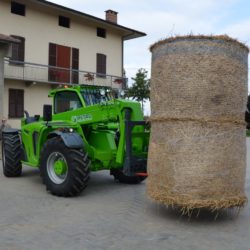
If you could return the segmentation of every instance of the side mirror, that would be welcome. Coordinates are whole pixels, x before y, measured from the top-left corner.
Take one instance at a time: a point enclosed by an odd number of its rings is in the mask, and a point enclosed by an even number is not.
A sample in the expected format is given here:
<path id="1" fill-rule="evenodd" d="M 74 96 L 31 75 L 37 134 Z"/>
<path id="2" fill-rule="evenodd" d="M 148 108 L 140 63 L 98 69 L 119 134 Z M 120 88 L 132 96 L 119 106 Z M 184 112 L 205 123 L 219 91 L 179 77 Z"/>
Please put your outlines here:
<path id="1" fill-rule="evenodd" d="M 48 122 L 49 121 L 53 120 L 52 119 L 52 105 L 44 105 L 43 108 L 43 120 Z"/>

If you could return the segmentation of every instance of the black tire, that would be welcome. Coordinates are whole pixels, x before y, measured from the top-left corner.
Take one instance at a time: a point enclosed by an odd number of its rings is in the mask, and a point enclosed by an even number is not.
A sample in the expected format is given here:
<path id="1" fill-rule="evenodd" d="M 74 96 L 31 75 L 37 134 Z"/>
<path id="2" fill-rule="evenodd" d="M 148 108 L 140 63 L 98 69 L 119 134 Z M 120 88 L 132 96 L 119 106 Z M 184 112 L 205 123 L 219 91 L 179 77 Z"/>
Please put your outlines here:
<path id="1" fill-rule="evenodd" d="M 21 143 L 20 139 L 19 134 L 4 134 L 3 132 L 2 145 L 2 158 L 3 172 L 6 177 L 16 177 L 20 176 L 22 172 L 21 155 Z"/>
<path id="2" fill-rule="evenodd" d="M 86 188 L 89 178 L 90 168 L 89 170 L 90 162 L 87 155 L 82 149 L 71 149 L 66 147 L 63 141 L 58 137 L 54 137 L 56 138 L 49 139 L 45 144 L 41 153 L 41 160 L 40 171 L 43 182 L 45 184 L 48 191 L 57 196 L 70 197 L 75 196 L 79 194 Z M 64 160 L 67 166 L 67 173 L 59 175 L 54 171 L 56 170 L 51 170 L 51 162 L 53 162 L 52 157 L 57 157 L 57 154 L 59 158 L 55 161 L 60 161 Z"/>
<path id="3" fill-rule="evenodd" d="M 119 183 L 132 184 L 138 184 L 140 183 L 148 177 L 144 176 L 128 176 L 124 175 L 124 174 L 121 170 L 117 169 L 112 169 L 110 173 L 112 175 L 113 175 L 115 180 L 121 182 Z"/>

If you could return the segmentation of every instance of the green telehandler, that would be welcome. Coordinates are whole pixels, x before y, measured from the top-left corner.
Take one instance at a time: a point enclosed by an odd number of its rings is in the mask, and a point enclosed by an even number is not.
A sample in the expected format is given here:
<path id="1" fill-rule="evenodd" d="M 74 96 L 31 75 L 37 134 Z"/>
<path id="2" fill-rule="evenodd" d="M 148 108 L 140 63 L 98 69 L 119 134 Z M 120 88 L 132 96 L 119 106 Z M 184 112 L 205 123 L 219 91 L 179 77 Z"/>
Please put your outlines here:
<path id="1" fill-rule="evenodd" d="M 111 88 L 98 86 L 80 85 L 55 89 L 49 92 L 49 97 L 53 98 L 53 105 L 43 105 L 43 118 L 36 114 L 33 118 L 25 111 L 26 117 L 21 120 L 21 130 L 15 129 L 4 129 L 2 133 L 2 150 L 3 170 L 5 177 L 13 177 L 20 176 L 22 172 L 22 165 L 26 165 L 39 168 L 42 179 L 48 191 L 54 195 L 67 197 L 78 195 L 87 185 L 89 179 L 90 171 L 109 170 L 111 175 L 120 182 L 133 184 L 142 182 L 147 176 L 146 166 L 147 162 L 147 154 L 149 139 L 149 131 L 146 126 L 140 104 L 136 102 L 119 98 L 118 93 Z"/>

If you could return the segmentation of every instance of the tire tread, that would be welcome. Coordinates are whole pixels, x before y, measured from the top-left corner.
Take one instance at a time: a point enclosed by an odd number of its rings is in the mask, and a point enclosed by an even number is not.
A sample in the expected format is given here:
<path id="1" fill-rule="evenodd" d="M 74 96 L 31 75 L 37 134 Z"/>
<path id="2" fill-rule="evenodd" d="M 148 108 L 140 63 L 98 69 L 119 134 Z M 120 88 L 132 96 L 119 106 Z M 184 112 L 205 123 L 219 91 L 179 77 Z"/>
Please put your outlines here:
<path id="1" fill-rule="evenodd" d="M 74 149 L 67 148 L 59 137 L 54 137 L 56 138 L 49 139 L 45 144 L 42 150 L 41 155 L 41 162 L 40 171 L 43 182 L 46 186 L 46 189 L 52 194 L 58 196 L 68 197 L 75 196 L 79 194 L 86 188 L 89 178 L 90 171 L 89 168 L 90 160 L 86 157 L 87 153 L 82 150 Z M 68 168 L 70 168 L 67 178 L 63 184 L 56 184 L 51 181 L 47 173 L 47 159 L 49 155 L 53 149 L 58 149 L 63 150 L 60 152 L 64 152 L 64 155 L 67 160 Z"/>
<path id="2" fill-rule="evenodd" d="M 20 176 L 22 172 L 21 155 L 21 143 L 20 139 L 19 134 L 3 134 L 2 143 L 2 149 L 4 152 L 5 157 L 5 161 L 3 164 L 3 172 L 6 177 L 16 177 Z"/>

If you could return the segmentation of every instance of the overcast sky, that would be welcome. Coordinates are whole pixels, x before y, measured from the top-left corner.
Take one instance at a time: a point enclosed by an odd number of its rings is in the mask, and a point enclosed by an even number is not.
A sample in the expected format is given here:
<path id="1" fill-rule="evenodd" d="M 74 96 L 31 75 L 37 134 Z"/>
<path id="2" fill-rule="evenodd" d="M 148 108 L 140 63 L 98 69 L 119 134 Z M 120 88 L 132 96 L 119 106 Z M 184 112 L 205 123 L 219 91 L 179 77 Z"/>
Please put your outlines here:
<path id="1" fill-rule="evenodd" d="M 121 1 L 117 0 L 51 0 L 49 1 L 72 8 L 104 19 L 105 17 L 104 10 L 111 9 L 119 12 L 118 17 L 118 23 L 125 26 L 147 33 L 146 37 L 130 40 L 125 43 L 125 51 L 124 66 L 128 77 L 134 76 L 136 72 L 139 68 L 146 68 L 150 73 L 151 61 L 151 54 L 149 51 L 149 46 L 160 39 L 175 35 L 198 34 L 214 34 L 226 34 L 243 42 L 250 46 L 250 1 L 246 0 L 125 0 Z"/>

